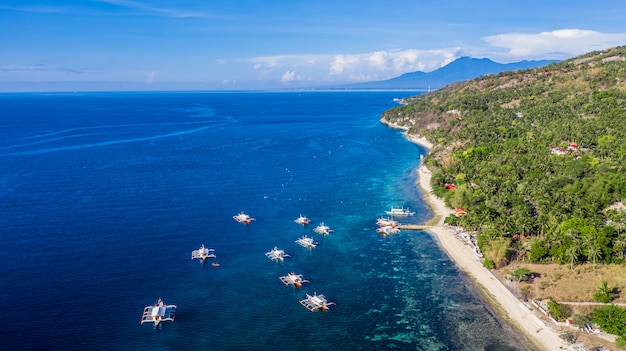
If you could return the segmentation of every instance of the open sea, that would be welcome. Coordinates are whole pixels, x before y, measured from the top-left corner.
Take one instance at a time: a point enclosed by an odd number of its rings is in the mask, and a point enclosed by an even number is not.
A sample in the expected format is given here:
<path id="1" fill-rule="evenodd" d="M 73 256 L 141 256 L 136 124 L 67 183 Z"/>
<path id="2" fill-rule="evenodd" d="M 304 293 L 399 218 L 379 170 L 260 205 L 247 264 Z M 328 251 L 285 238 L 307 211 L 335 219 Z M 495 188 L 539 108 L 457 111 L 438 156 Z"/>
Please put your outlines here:
<path id="1" fill-rule="evenodd" d="M 415 94 L 410 92 L 179 92 L 144 93 L 0 94 L 0 350 L 15 350 L 533 350 L 528 341 L 493 312 L 426 231 L 406 231 L 386 238 L 377 234 L 375 220 L 392 207 L 410 207 L 416 214 L 403 221 L 422 224 L 431 214 L 415 184 L 422 149 L 379 122 L 380 114 L 397 104 L 392 100 Z M 178 306 L 175 323 L 139 325 L 143 308 L 159 299 Z M 315 291 L 337 304 L 327 312 L 310 313 L 297 302 Z M 282 284 L 278 277 L 293 271 L 311 281 L 299 290 Z M 189 257 L 201 244 L 216 249 L 217 258 L 204 264 Z M 264 254 L 276 245 L 290 255 L 282 264 L 271 261 Z M 320 243 L 314 250 L 301 247 L 294 240 L 306 234 Z M 247 227 L 231 218 L 242 210 L 256 219 Z M 325 237 L 312 231 L 322 221 L 336 231 Z M 311 224 L 303 227 L 292 222 L 301 214 L 313 219 Z"/>

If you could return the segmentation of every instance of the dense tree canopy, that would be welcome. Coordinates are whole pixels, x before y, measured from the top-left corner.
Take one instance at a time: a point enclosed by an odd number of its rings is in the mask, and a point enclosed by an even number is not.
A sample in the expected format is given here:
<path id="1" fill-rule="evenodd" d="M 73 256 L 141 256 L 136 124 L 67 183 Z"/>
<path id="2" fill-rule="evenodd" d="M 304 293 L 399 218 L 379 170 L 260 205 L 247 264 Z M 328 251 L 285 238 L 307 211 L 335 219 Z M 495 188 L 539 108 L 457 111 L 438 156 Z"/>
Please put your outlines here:
<path id="1" fill-rule="evenodd" d="M 435 194 L 443 197 L 450 207 L 466 209 L 467 214 L 460 217 L 451 216 L 446 221 L 478 232 L 478 243 L 484 253 L 498 249 L 500 258 L 488 255 L 497 265 L 512 258 L 534 261 L 554 261 L 573 266 L 578 263 L 622 262 L 626 248 L 626 212 L 616 207 L 626 196 L 626 47 L 618 47 L 607 51 L 595 52 L 540 68 L 498 74 L 454 84 L 433 92 L 406 99 L 406 104 L 384 112 L 383 121 L 427 138 L 435 145 L 426 161 L 433 171 L 432 184 Z M 509 250 L 501 250 L 503 241 Z M 454 190 L 445 185 L 454 184 Z"/>
<path id="2" fill-rule="evenodd" d="M 608 305 L 606 306 L 597 308 L 593 310 L 591 315 L 592 321 L 596 324 L 603 330 L 608 333 L 621 336 L 626 336 L 626 309 L 613 305 Z"/>

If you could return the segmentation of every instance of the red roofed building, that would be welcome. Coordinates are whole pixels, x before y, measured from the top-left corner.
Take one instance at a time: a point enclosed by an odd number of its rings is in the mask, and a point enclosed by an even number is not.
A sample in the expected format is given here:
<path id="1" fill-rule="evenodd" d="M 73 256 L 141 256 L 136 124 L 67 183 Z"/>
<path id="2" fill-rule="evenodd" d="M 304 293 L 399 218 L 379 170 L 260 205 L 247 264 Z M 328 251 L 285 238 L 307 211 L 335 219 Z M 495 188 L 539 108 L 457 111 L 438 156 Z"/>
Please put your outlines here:
<path id="1" fill-rule="evenodd" d="M 455 211 L 455 215 L 458 217 L 462 216 L 468 213 L 467 212 L 467 211 L 461 208 L 457 208 Z"/>

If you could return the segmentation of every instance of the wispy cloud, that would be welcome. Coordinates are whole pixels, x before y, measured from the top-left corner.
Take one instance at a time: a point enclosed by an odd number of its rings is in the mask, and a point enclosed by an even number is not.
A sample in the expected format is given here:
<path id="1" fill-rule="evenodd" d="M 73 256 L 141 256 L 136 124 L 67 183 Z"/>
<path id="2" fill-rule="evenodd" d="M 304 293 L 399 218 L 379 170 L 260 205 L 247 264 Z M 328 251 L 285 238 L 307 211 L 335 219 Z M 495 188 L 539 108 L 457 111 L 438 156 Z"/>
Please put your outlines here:
<path id="1" fill-rule="evenodd" d="M 86 73 L 85 71 L 76 69 L 61 67 L 50 66 L 44 65 L 5 65 L 0 67 L 0 73 L 17 72 L 58 72 L 76 74 L 81 74 Z"/>
<path id="2" fill-rule="evenodd" d="M 152 6 L 138 1 L 128 0 L 91 0 L 98 3 L 104 3 L 125 8 L 137 10 L 156 16 L 160 16 L 174 18 L 203 18 L 214 17 L 204 12 L 172 8 L 164 8 Z M 42 5 L 8 6 L 4 5 L 0 5 L 0 10 L 5 11 L 13 11 L 33 13 L 54 14 L 60 14 L 75 13 L 79 11 L 79 7 L 50 6 Z"/>
<path id="3" fill-rule="evenodd" d="M 39 82 L 62 81 L 82 81 L 91 79 L 98 76 L 98 72 L 86 70 L 81 68 L 77 68 L 39 64 L 24 65 L 12 64 L 0 65 L 0 82 Z"/>
<path id="4" fill-rule="evenodd" d="M 203 12 L 195 11 L 190 11 L 181 9 L 167 8 L 155 7 L 138 1 L 126 0 L 97 0 L 97 1 L 114 5 L 129 8 L 140 10 L 155 15 L 177 18 L 189 18 L 206 17 L 210 17 L 209 15 Z"/>
<path id="5" fill-rule="evenodd" d="M 253 64 L 253 68 L 256 70 L 270 70 L 270 69 L 283 67 L 288 65 L 291 66 L 297 63 L 299 60 L 300 55 L 278 55 L 274 56 L 267 56 L 255 57 L 248 60 Z"/>
<path id="6" fill-rule="evenodd" d="M 494 56 L 500 56 L 503 60 L 513 61 L 527 59 L 565 59 L 595 50 L 601 50 L 616 46 L 623 45 L 626 43 L 626 33 L 603 33 L 591 30 L 575 29 L 560 29 L 554 31 L 535 33 L 508 33 L 489 36 L 482 38 L 485 42 L 493 46 L 507 49 L 504 53 L 495 53 L 491 58 L 498 59 Z"/>
<path id="7" fill-rule="evenodd" d="M 5 11 L 12 11 L 34 13 L 59 14 L 68 13 L 71 9 L 67 7 L 53 6 L 38 5 L 16 6 L 12 6 L 0 5 L 0 10 Z"/>

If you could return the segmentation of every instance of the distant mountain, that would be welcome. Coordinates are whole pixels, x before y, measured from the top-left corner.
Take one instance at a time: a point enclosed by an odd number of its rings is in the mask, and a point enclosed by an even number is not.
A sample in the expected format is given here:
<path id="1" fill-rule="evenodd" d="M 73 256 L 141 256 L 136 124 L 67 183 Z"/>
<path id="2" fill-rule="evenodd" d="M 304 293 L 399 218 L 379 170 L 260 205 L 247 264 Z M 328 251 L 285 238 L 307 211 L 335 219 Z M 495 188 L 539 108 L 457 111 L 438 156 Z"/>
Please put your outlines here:
<path id="1" fill-rule="evenodd" d="M 398 77 L 386 80 L 344 85 L 335 88 L 356 89 L 430 89 L 435 90 L 452 83 L 461 81 L 470 80 L 488 74 L 496 74 L 506 71 L 512 71 L 545 66 L 556 61 L 555 60 L 523 61 L 505 64 L 497 63 L 489 59 L 485 58 L 480 59 L 467 57 L 461 57 L 445 66 L 434 71 L 426 73 L 421 71 L 406 73 Z"/>

